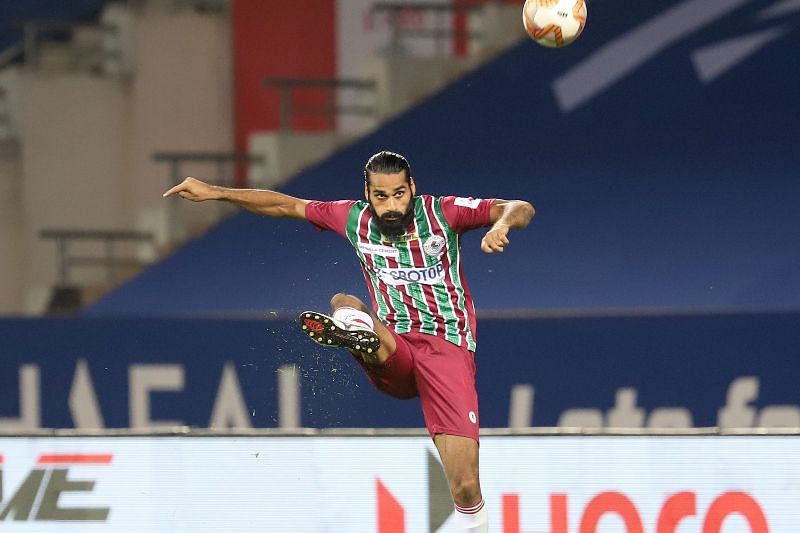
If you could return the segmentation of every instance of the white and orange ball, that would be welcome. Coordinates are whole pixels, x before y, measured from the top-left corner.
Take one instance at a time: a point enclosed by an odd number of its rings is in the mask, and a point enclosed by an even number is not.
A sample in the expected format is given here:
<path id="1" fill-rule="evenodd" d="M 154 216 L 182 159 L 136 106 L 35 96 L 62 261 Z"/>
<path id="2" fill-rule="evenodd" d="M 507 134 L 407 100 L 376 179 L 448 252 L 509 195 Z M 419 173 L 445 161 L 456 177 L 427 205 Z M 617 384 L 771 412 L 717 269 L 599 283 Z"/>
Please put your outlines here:
<path id="1" fill-rule="evenodd" d="M 523 23 L 526 31 L 535 42 L 546 47 L 561 47 L 571 43 L 579 36 L 585 27 L 587 16 L 587 9 L 585 0 L 526 0 L 523 9 Z"/>

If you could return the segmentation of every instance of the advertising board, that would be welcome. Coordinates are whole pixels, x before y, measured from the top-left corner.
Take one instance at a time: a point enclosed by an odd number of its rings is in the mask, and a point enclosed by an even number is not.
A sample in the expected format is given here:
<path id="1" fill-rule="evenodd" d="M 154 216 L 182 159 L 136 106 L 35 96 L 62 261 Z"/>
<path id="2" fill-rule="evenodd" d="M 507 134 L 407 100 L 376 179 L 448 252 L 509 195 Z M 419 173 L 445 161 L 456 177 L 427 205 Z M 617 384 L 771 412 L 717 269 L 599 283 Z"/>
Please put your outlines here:
<path id="1" fill-rule="evenodd" d="M 4 531 L 48 533 L 93 532 L 363 532 L 452 532 L 452 504 L 433 444 L 426 436 L 362 437 L 354 436 L 276 437 L 185 437 L 82 437 L 0 438 L 0 528 Z M 490 436 L 482 438 L 482 485 L 492 529 L 504 533 L 741 533 L 794 532 L 800 516 L 800 437 L 790 436 Z"/>

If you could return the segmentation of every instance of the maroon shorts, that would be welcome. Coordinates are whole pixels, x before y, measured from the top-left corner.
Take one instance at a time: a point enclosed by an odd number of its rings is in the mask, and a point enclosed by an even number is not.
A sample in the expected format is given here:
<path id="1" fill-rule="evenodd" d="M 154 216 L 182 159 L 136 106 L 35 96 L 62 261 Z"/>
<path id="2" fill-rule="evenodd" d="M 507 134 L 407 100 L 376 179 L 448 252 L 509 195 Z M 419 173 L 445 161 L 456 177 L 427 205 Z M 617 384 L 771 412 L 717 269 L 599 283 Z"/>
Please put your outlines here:
<path id="1" fill-rule="evenodd" d="M 374 386 L 386 394 L 403 399 L 419 396 L 427 429 L 430 435 L 444 434 L 468 437 L 477 441 L 479 437 L 479 416 L 475 377 L 476 370 L 473 353 L 436 336 L 418 333 L 398 334 L 392 331 L 397 344 L 397 351 L 381 366 L 362 365 Z"/>

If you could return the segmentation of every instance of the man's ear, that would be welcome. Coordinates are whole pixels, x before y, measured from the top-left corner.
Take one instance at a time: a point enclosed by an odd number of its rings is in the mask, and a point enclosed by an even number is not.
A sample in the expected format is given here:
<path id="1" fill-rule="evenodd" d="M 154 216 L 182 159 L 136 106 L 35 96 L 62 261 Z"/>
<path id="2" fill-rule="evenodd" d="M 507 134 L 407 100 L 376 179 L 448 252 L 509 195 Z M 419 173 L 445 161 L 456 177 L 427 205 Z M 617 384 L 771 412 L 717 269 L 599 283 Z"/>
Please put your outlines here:
<path id="1" fill-rule="evenodd" d="M 369 192 L 368 185 L 365 181 L 364 190 L 364 195 L 366 200 L 369 201 Z"/>
<path id="2" fill-rule="evenodd" d="M 416 190 L 415 183 L 413 177 L 411 177 L 409 182 L 410 188 L 412 195 L 416 195 Z"/>

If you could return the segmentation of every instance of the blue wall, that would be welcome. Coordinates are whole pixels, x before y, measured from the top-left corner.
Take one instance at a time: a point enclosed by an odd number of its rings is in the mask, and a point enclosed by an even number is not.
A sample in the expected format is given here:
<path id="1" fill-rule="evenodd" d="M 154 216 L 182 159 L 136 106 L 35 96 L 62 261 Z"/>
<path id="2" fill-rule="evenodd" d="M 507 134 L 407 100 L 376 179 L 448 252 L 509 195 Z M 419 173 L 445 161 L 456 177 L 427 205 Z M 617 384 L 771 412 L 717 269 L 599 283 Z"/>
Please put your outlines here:
<path id="1" fill-rule="evenodd" d="M 186 378 L 184 391 L 153 393 L 151 403 L 153 420 L 179 420 L 189 425 L 207 428 L 225 363 L 233 362 L 253 427 L 275 427 L 277 423 L 277 370 L 282 364 L 295 363 L 300 367 L 302 395 L 302 425 L 309 427 L 422 427 L 418 400 L 397 401 L 374 390 L 349 354 L 341 350 L 321 348 L 305 338 L 292 322 L 281 320 L 244 321 L 228 320 L 75 319 L 67 320 L 0 320 L 0 417 L 19 417 L 18 368 L 29 363 L 40 367 L 42 424 L 47 427 L 73 427 L 68 400 L 78 359 L 86 359 L 105 423 L 109 427 L 128 426 L 128 371 L 132 365 L 170 363 L 183 365 Z M 800 362 L 800 313 L 772 313 L 764 314 L 493 320 L 479 321 L 478 384 L 483 427 L 507 427 L 511 387 L 517 384 L 531 384 L 535 389 L 533 425 L 555 426 L 566 409 L 591 408 L 606 412 L 614 406 L 617 388 L 636 388 L 638 404 L 648 416 L 657 407 L 684 407 L 691 413 L 693 426 L 716 426 L 718 409 L 726 404 L 729 386 L 738 378 L 752 376 L 759 380 L 760 388 L 750 404 L 758 411 L 769 405 L 792 405 L 800 412 Z"/>
<path id="2" fill-rule="evenodd" d="M 760 388 L 752 408 L 800 404 L 800 314 L 800 225 L 797 221 L 799 179 L 800 10 L 791 6 L 781 15 L 771 15 L 773 0 L 670 0 L 661 2 L 592 3 L 588 29 L 579 41 L 563 50 L 547 50 L 527 41 L 293 180 L 284 191 L 301 197 L 320 199 L 356 198 L 362 195 L 360 169 L 370 154 L 386 147 L 408 155 L 421 193 L 529 199 L 539 210 L 530 228 L 513 233 L 506 254 L 484 255 L 479 250 L 480 232 L 464 237 L 465 267 L 479 310 L 638 309 L 739 310 L 735 313 L 526 320 L 481 320 L 479 328 L 478 366 L 483 426 L 506 426 L 511 386 L 522 382 L 535 386 L 534 425 L 554 425 L 566 410 L 583 407 L 608 412 L 620 387 L 636 388 L 638 405 L 648 413 L 660 407 L 687 407 L 695 426 L 715 425 L 732 383 L 745 375 L 757 378 Z M 134 364 L 178 363 L 186 370 L 186 386 L 182 393 L 155 393 L 152 399 L 153 417 L 207 426 L 224 362 L 233 361 L 254 426 L 276 425 L 276 368 L 287 362 L 301 365 L 304 426 L 419 427 L 422 423 L 417 403 L 392 400 L 375 392 L 347 355 L 310 346 L 287 321 L 262 319 L 326 305 L 331 294 L 340 290 L 366 296 L 357 261 L 344 240 L 294 221 L 266 219 L 244 212 L 229 219 L 96 303 L 79 320 L 0 320 L 0 417 L 19 416 L 17 370 L 25 363 L 40 365 L 43 426 L 72 426 L 67 400 L 77 360 L 86 358 L 107 426 L 128 426 L 128 370 Z M 659 39 L 668 28 L 682 31 L 579 107 L 561 108 L 554 89 L 560 80 L 597 61 L 599 77 Z M 713 8 L 720 11 L 697 28 L 683 27 Z M 220 320 L 224 316 L 253 316 L 262 320 Z"/>
<path id="3" fill-rule="evenodd" d="M 479 309 L 639 308 L 746 309 L 797 309 L 800 305 L 800 229 L 797 219 L 800 130 L 797 97 L 800 92 L 800 9 L 770 16 L 771 1 L 706 2 L 674 1 L 629 3 L 599 2 L 592 5 L 588 28 L 579 41 L 562 50 L 548 50 L 526 41 L 372 134 L 297 177 L 284 189 L 290 194 L 313 199 L 358 198 L 362 193 L 360 170 L 369 155 L 385 147 L 408 155 L 420 192 L 529 199 L 539 212 L 529 229 L 511 234 L 511 247 L 500 257 L 480 253 L 478 231 L 464 239 L 466 269 Z M 87 312 L 92 315 L 206 315 L 326 306 L 329 295 L 340 290 L 366 295 L 353 253 L 334 235 L 319 235 L 307 225 L 241 213 L 102 300 Z M 566 86 L 589 85 L 676 28 L 681 31 L 578 107 L 560 108 L 554 89 L 560 80 L 596 63 L 598 75 Z M 700 28 L 682 28 L 715 8 Z"/>

